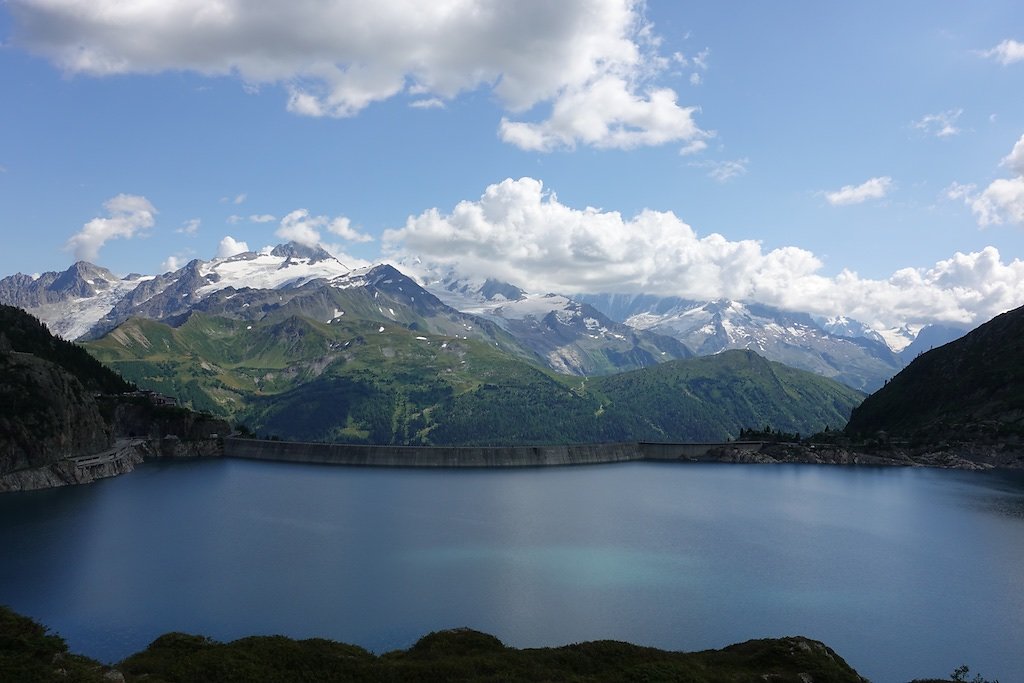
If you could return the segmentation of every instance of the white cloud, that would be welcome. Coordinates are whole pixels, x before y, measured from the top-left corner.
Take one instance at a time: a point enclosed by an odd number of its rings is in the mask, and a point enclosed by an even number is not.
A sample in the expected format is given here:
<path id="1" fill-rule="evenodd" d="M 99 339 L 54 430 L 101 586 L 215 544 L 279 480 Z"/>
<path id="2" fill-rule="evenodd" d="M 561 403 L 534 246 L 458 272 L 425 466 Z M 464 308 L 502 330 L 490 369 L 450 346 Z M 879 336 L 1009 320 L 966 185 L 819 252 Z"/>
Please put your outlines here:
<path id="1" fill-rule="evenodd" d="M 352 227 L 348 218 L 341 216 L 333 218 L 325 216 L 312 216 L 307 209 L 298 209 L 286 215 L 281 221 L 280 225 L 275 234 L 279 238 L 290 241 L 295 241 L 308 246 L 318 246 L 321 242 L 321 230 L 326 230 L 349 241 L 360 242 L 373 241 L 372 237 L 360 232 Z"/>
<path id="2" fill-rule="evenodd" d="M 181 227 L 176 230 L 176 232 L 188 235 L 195 235 L 197 232 L 201 224 L 201 219 L 193 218 L 184 222 Z"/>
<path id="3" fill-rule="evenodd" d="M 254 214 L 249 216 L 249 221 L 256 223 L 267 223 L 272 222 L 276 220 L 276 216 L 269 214 Z"/>
<path id="4" fill-rule="evenodd" d="M 244 192 L 236 196 L 233 200 L 233 204 L 238 205 L 242 204 L 246 200 L 247 196 Z"/>
<path id="5" fill-rule="evenodd" d="M 724 183 L 747 173 L 749 161 L 748 157 L 735 160 L 691 162 L 691 166 L 708 169 L 708 176 L 720 183 Z"/>
<path id="6" fill-rule="evenodd" d="M 708 60 L 710 56 L 710 48 L 706 48 L 699 52 L 693 59 L 694 65 L 700 69 L 706 71 L 708 67 Z"/>
<path id="7" fill-rule="evenodd" d="M 235 225 L 239 223 L 245 219 L 241 216 L 236 214 L 232 214 L 226 218 L 226 222 L 231 225 Z"/>
<path id="8" fill-rule="evenodd" d="M 1008 222 L 1024 225 L 1024 177 L 1020 176 L 1015 178 L 995 180 L 980 194 L 962 196 L 975 215 L 979 226 L 1000 225 Z"/>
<path id="9" fill-rule="evenodd" d="M 1015 144 L 1011 152 L 1001 160 L 1001 165 L 1010 169 L 1018 175 L 1024 175 L 1024 135 L 1019 139 Z"/>
<path id="10" fill-rule="evenodd" d="M 666 88 L 652 89 L 642 95 L 637 94 L 629 82 L 617 76 L 609 75 L 582 87 L 568 90 L 558 98 L 548 119 L 538 123 L 516 122 L 503 117 L 499 129 L 501 139 L 526 150 L 547 152 L 559 149 L 573 149 L 578 142 L 600 148 L 628 149 L 677 142 L 702 141 L 711 134 L 699 128 L 693 118 L 696 107 L 680 107 L 676 101 L 676 92 Z"/>
<path id="11" fill-rule="evenodd" d="M 421 99 L 410 102 L 410 107 L 425 109 L 436 108 L 445 108 L 445 102 L 439 98 L 433 97 L 431 98 Z"/>
<path id="12" fill-rule="evenodd" d="M 690 84 L 696 86 L 701 84 L 703 79 L 702 80 L 702 75 L 698 72 L 694 72 L 690 74 L 689 80 Z"/>
<path id="13" fill-rule="evenodd" d="M 310 217 L 308 209 L 298 209 L 288 214 L 282 219 L 279 228 L 275 231 L 276 236 L 287 241 L 294 241 L 309 246 L 315 246 L 319 244 L 321 237 L 319 230 L 323 225 L 322 221 L 317 220 L 318 217 Z"/>
<path id="14" fill-rule="evenodd" d="M 369 261 L 348 254 L 345 250 L 344 245 L 335 243 L 323 242 L 319 246 L 333 256 L 344 265 L 350 269 L 363 268 L 373 265 L 373 263 Z"/>
<path id="15" fill-rule="evenodd" d="M 888 176 L 872 178 L 857 186 L 851 185 L 844 186 L 839 190 L 825 193 L 826 200 L 833 206 L 839 206 L 859 204 L 871 199 L 879 199 L 885 197 L 892 185 L 892 178 Z"/>
<path id="16" fill-rule="evenodd" d="M 343 117 L 355 115 L 370 104 L 404 94 L 425 106 L 483 87 L 492 89 L 509 114 L 537 113 L 536 105 L 551 106 L 550 119 L 525 121 L 503 120 L 499 131 L 504 140 L 533 150 L 575 146 L 628 147 L 692 140 L 702 132 L 691 119 L 695 108 L 677 105 L 676 92 L 651 84 L 672 62 L 656 53 L 661 42 L 644 14 L 643 0 L 522 0 L 514 3 L 485 0 L 437 0 L 433 2 L 333 0 L 314 2 L 263 0 L 256 11 L 239 0 L 126 3 L 115 0 L 11 0 L 9 5 L 16 22 L 13 43 L 43 55 L 68 72 L 95 75 L 191 71 L 210 76 L 238 76 L 251 91 L 263 85 L 279 85 L 288 92 L 287 109 L 301 115 Z M 696 69 L 707 69 L 707 49 L 691 60 Z"/>
<path id="17" fill-rule="evenodd" d="M 94 261 L 105 243 L 112 239 L 130 239 L 155 224 L 154 214 L 158 212 L 144 196 L 120 194 L 103 203 L 110 217 L 103 218 L 97 217 L 85 224 L 81 230 L 70 238 L 65 245 L 65 249 L 73 251 L 77 260 Z"/>
<path id="18" fill-rule="evenodd" d="M 841 313 L 880 328 L 911 322 L 980 322 L 1024 302 L 1024 261 L 1003 262 L 993 246 L 971 254 L 957 254 L 928 268 L 904 268 L 886 279 L 865 279 L 846 269 L 833 278 L 819 274 L 824 265 L 812 252 L 792 246 L 766 251 L 758 240 L 731 241 L 719 234 L 701 235 L 671 212 L 645 210 L 629 219 L 614 211 L 573 208 L 560 203 L 537 179 L 525 178 L 490 185 L 478 201 L 462 201 L 447 215 L 436 208 L 408 218 L 404 228 L 386 231 L 382 240 L 390 257 L 408 262 L 412 257 L 450 267 L 467 276 L 499 278 L 539 292 L 656 292 L 700 300 L 722 298 L 756 301 L 788 309 L 830 315 Z"/>
<path id="19" fill-rule="evenodd" d="M 1008 155 L 1001 160 L 1000 164 L 1015 173 L 1015 177 L 997 179 L 979 193 L 975 185 L 954 183 L 946 190 L 946 195 L 951 199 L 964 201 L 974 214 L 979 226 L 1000 225 L 1006 223 L 1014 223 L 1024 226 L 1024 135 L 1022 135 Z"/>
<path id="20" fill-rule="evenodd" d="M 914 128 L 920 130 L 926 134 L 941 138 L 951 137 L 957 135 L 963 131 L 957 127 L 957 121 L 963 112 L 963 109 L 953 109 L 948 111 L 925 115 L 920 119 L 911 123 Z"/>
<path id="21" fill-rule="evenodd" d="M 367 234 L 360 232 L 351 226 L 350 220 L 346 217 L 337 217 L 330 221 L 326 226 L 328 231 L 349 241 L 358 242 L 366 242 L 373 241 L 373 237 Z"/>
<path id="22" fill-rule="evenodd" d="M 217 257 L 222 258 L 234 256 L 238 254 L 244 253 L 250 250 L 246 242 L 236 240 L 231 236 L 225 236 L 220 242 L 218 246 Z"/>
<path id="23" fill-rule="evenodd" d="M 161 269 L 163 273 L 176 271 L 184 264 L 180 257 L 175 255 L 171 255 L 160 265 Z"/>
<path id="24" fill-rule="evenodd" d="M 991 49 L 980 53 L 986 57 L 992 58 L 1004 65 L 1008 65 L 1020 61 L 1024 61 L 1024 43 L 1011 39 L 1006 39 Z"/>

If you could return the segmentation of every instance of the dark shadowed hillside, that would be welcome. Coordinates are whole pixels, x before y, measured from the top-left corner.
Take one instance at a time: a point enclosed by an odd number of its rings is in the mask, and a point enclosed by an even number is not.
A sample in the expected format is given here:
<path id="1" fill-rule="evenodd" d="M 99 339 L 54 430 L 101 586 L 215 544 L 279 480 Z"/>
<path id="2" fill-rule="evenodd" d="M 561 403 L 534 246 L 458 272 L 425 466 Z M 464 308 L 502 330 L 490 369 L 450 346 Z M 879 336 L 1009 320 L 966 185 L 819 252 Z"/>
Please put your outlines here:
<path id="1" fill-rule="evenodd" d="M 868 437 L 885 430 L 891 437 L 907 438 L 927 442 L 954 440 L 1011 444 L 1019 442 L 1024 426 L 1024 308 L 1018 308 L 997 317 L 961 338 L 921 355 L 884 387 L 866 399 L 853 413 L 845 432 L 854 437 Z"/>
<path id="2" fill-rule="evenodd" d="M 226 433 L 229 429 L 226 422 L 206 418 L 183 408 L 155 404 L 149 399 L 134 392 L 134 386 L 92 357 L 81 347 L 53 336 L 38 319 L 17 308 L 0 305 L 0 490 L 17 490 L 86 481 L 127 470 L 131 466 L 113 464 L 101 475 L 99 469 L 85 470 L 70 459 L 99 454 L 114 448 L 119 437 L 158 442 L 165 436 L 175 435 L 177 443 L 199 441 L 211 433 Z"/>

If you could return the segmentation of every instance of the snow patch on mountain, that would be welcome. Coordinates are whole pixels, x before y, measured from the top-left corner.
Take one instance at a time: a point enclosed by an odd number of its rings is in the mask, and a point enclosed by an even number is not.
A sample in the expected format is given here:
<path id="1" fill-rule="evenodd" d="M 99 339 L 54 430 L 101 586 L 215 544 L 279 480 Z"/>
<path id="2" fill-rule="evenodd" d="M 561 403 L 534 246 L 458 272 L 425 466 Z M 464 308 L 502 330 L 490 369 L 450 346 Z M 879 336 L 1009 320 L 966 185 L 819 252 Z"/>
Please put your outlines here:
<path id="1" fill-rule="evenodd" d="M 890 349 L 897 353 L 902 351 L 911 345 L 925 326 L 926 325 L 912 325 L 908 324 L 902 326 L 875 331 Z"/>
<path id="2" fill-rule="evenodd" d="M 99 290 L 93 296 L 82 298 L 72 298 L 31 308 L 27 310 L 45 323 L 52 333 L 67 340 L 74 340 L 84 335 L 122 299 L 132 291 L 142 282 L 154 279 L 151 275 L 128 280 L 119 280 L 107 281 L 108 286 Z"/>
<path id="3" fill-rule="evenodd" d="M 231 257 L 215 259 L 200 265 L 199 274 L 210 283 L 196 290 L 196 295 L 202 298 L 214 292 L 228 288 L 279 289 L 285 287 L 298 287 L 317 279 L 331 280 L 348 275 L 351 271 L 334 257 L 320 258 L 274 254 L 265 252 L 248 252 Z"/>

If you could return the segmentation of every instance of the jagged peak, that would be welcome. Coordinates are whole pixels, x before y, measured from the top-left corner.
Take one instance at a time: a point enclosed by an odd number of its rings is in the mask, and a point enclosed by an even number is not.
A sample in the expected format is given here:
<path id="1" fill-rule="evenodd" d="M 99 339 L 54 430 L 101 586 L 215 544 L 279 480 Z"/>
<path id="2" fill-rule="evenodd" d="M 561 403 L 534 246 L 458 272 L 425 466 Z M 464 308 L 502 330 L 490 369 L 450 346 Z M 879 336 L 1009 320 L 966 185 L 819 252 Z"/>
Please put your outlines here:
<path id="1" fill-rule="evenodd" d="M 291 241 L 276 246 L 271 250 L 270 254 L 274 256 L 288 258 L 300 258 L 309 259 L 311 263 L 327 260 L 337 260 L 334 256 L 318 245 L 314 246 L 305 245 L 295 241 Z"/>

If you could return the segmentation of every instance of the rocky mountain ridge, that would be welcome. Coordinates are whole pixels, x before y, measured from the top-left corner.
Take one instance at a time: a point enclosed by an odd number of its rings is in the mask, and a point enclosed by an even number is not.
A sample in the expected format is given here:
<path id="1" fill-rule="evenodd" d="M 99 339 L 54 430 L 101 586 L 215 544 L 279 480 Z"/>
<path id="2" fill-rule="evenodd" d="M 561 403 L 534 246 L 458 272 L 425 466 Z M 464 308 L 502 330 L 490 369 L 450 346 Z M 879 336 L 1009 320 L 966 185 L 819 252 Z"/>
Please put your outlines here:
<path id="1" fill-rule="evenodd" d="M 359 314 L 385 324 L 396 321 L 396 299 L 407 305 L 416 297 L 429 302 L 434 310 L 406 323 L 438 317 L 463 330 L 462 337 L 485 338 L 555 371 L 585 376 L 606 374 L 643 367 L 665 361 L 744 347 L 772 359 L 829 377 L 866 392 L 878 387 L 922 351 L 960 335 L 958 328 L 909 326 L 882 332 L 843 317 L 819 318 L 751 303 L 724 301 L 701 302 L 653 295 L 586 295 L 530 294 L 518 286 L 492 279 L 471 280 L 451 271 L 436 271 L 414 262 L 352 270 L 321 248 L 292 243 L 208 261 L 193 260 L 178 270 L 154 276 L 131 275 L 120 280 L 107 270 L 81 261 L 64 272 L 45 273 L 35 278 L 19 274 L 0 279 L 0 302 L 21 307 L 44 320 L 53 332 L 69 339 L 96 339 L 134 316 L 173 323 L 194 311 L 228 314 L 253 321 L 297 298 L 322 300 L 315 317 L 326 319 L 346 310 L 347 301 L 329 302 L 328 290 L 372 289 L 374 297 L 389 296 L 375 308 L 364 306 Z M 403 281 L 385 293 L 384 281 Z"/>
<path id="2" fill-rule="evenodd" d="M 718 353 L 727 349 L 750 349 L 772 360 L 830 377 L 867 393 L 879 388 L 918 353 L 920 346 L 897 335 L 883 334 L 857 321 L 842 317 L 818 318 L 805 313 L 791 312 L 760 304 L 723 300 L 704 302 L 671 297 L 598 294 L 576 297 L 632 327 L 676 338 L 700 355 Z M 966 331 L 951 327 L 930 326 L 918 329 L 926 343 L 946 342 Z M 899 345 L 902 353 L 895 352 L 888 343 Z"/>

